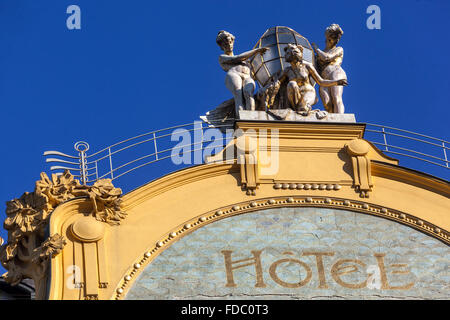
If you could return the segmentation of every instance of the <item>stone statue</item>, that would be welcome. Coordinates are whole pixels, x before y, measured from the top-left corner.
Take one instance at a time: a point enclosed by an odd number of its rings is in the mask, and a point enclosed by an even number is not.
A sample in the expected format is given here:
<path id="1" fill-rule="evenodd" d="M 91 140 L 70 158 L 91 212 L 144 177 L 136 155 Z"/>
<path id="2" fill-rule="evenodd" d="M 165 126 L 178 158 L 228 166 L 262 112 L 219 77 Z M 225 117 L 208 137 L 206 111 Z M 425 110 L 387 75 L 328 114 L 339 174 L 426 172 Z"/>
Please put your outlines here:
<path id="1" fill-rule="evenodd" d="M 299 45 L 289 44 L 284 48 L 286 61 L 290 63 L 290 66 L 284 69 L 281 73 L 275 77 L 275 83 L 278 81 L 283 84 L 283 82 L 288 81 L 287 86 L 287 95 L 289 106 L 298 113 L 305 116 L 309 114 L 316 99 L 316 92 L 310 81 L 310 76 L 322 87 L 340 86 L 347 85 L 346 79 L 344 78 L 333 80 L 327 80 L 322 78 L 311 63 L 303 60 L 303 47 Z"/>
<path id="2" fill-rule="evenodd" d="M 341 68 L 344 52 L 342 47 L 336 47 L 343 33 L 343 31 L 338 24 L 333 24 L 326 28 L 325 34 L 326 42 L 326 46 L 324 51 L 318 49 L 317 45 L 313 43 L 312 45 L 316 54 L 316 59 L 321 76 L 325 79 L 330 80 L 347 79 L 345 71 Z M 345 110 L 342 98 L 343 90 L 342 84 L 337 86 L 327 87 L 320 87 L 319 91 L 322 102 L 326 110 L 331 113 L 344 113 Z"/>
<path id="3" fill-rule="evenodd" d="M 235 37 L 231 33 L 221 30 L 218 34 L 216 40 L 217 44 L 225 52 L 219 56 L 219 63 L 223 70 L 227 72 L 225 80 L 226 87 L 230 90 L 233 95 L 235 104 L 236 116 L 239 117 L 239 110 L 255 110 L 255 101 L 253 96 L 255 88 L 255 83 L 251 76 L 250 71 L 249 63 L 247 60 L 258 54 L 262 54 L 268 50 L 267 48 L 260 48 L 248 51 L 235 56 L 233 53 L 233 49 Z"/>
<path id="4" fill-rule="evenodd" d="M 326 49 L 320 51 L 315 44 L 310 45 L 308 40 L 290 28 L 284 27 L 275 27 L 268 29 L 258 41 L 256 45 L 256 49 L 234 56 L 233 52 L 234 36 L 226 31 L 219 31 L 216 41 L 224 52 L 219 58 L 220 65 L 227 73 L 225 81 L 227 88 L 233 93 L 233 98 L 226 101 L 200 118 L 214 127 L 214 123 L 232 125 L 234 118 L 242 118 L 254 120 L 323 121 L 344 121 L 355 122 L 353 114 L 345 114 L 342 100 L 343 86 L 348 85 L 346 75 L 341 66 L 343 58 L 343 49 L 337 45 L 343 33 L 342 29 L 336 24 L 332 24 L 326 30 Z M 319 93 L 326 111 L 312 108 L 319 100 L 314 88 L 315 82 L 320 86 Z M 260 85 L 257 93 L 253 95 L 256 79 Z M 262 56 L 266 51 L 270 58 L 265 61 Z M 259 48 L 264 43 L 265 47 Z"/>

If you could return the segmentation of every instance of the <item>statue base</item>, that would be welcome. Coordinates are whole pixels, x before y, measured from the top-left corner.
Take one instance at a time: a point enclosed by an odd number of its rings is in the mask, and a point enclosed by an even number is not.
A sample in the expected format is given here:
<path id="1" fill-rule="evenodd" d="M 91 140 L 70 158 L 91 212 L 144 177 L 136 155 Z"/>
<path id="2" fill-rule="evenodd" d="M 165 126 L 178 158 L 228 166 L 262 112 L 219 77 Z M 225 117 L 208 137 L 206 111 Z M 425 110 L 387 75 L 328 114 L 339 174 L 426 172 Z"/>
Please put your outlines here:
<path id="1" fill-rule="evenodd" d="M 291 109 L 274 109 L 267 111 L 261 111 L 239 110 L 239 120 L 278 120 L 287 121 L 310 122 L 323 122 L 356 123 L 355 115 L 348 113 L 341 114 L 335 113 L 329 113 L 322 111 L 318 112 L 313 110 L 308 116 L 303 116 L 297 113 Z"/>

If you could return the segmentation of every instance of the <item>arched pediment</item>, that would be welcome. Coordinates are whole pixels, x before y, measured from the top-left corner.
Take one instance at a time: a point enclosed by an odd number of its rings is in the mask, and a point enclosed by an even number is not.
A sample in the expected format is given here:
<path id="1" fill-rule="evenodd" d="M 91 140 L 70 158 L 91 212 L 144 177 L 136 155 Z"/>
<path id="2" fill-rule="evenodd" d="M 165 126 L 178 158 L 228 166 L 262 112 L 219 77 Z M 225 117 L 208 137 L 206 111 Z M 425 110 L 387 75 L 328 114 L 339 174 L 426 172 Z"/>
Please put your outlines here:
<path id="1" fill-rule="evenodd" d="M 368 229 L 373 224 L 387 228 L 386 241 L 378 244 L 387 248 L 390 240 L 394 255 L 396 243 L 400 251 L 412 236 L 430 240 L 433 246 L 448 248 L 450 223 L 448 215 L 448 200 L 449 190 L 447 182 L 398 166 L 394 160 L 384 157 L 370 145 L 352 145 L 348 151 L 348 143 L 362 137 L 363 125 L 327 125 L 321 132 L 313 125 L 279 125 L 279 171 L 268 175 L 246 168 L 246 162 L 210 163 L 181 170 L 155 180 L 123 196 L 121 210 L 127 213 L 119 225 L 106 225 L 87 231 L 79 226 L 90 224 L 78 222 L 78 228 L 73 227 L 78 220 L 87 218 L 92 210 L 91 202 L 84 198 L 73 199 L 57 207 L 50 218 L 50 234 L 60 234 L 66 237 L 67 243 L 61 253 L 52 258 L 50 299 L 124 299 L 143 270 L 150 270 L 152 264 L 175 244 L 184 242 L 194 250 L 213 250 L 214 240 L 204 239 L 204 247 L 200 248 L 197 241 L 189 245 L 189 238 L 220 226 L 223 230 L 235 228 L 239 229 L 240 223 L 257 223 L 258 212 L 298 212 L 284 216 L 293 220 L 291 225 L 297 229 L 297 216 L 315 210 L 324 216 L 328 212 L 345 213 L 359 225 L 358 237 L 376 240 Z M 389 264 L 406 264 L 414 266 L 421 250 L 426 250 L 428 244 L 425 239 L 422 245 L 418 245 L 416 254 L 401 262 L 403 255 Z M 356 175 L 368 175 L 372 187 L 363 193 L 355 187 Z M 364 264 L 378 265 L 376 254 L 385 254 L 386 259 L 390 259 L 391 251 L 382 252 L 374 249 L 364 260 Z M 250 193 L 243 183 L 243 175 L 258 172 L 256 184 Z M 358 253 L 358 245 L 349 243 L 349 247 L 333 253 L 336 259 L 359 259 L 338 253 L 351 249 Z M 270 271 L 273 260 L 264 266 L 264 276 L 271 280 Z M 256 250 L 247 245 L 243 258 L 248 258 Z M 219 265 L 224 269 L 223 251 L 232 249 L 222 248 L 216 253 L 222 259 Z M 341 239 L 349 238 L 349 232 L 340 234 Z M 226 285 L 226 277 L 218 280 L 220 285 Z M 331 283 L 336 284 L 332 274 L 328 273 Z M 280 244 L 279 248 L 284 252 L 285 244 Z M 303 247 L 296 253 L 304 254 Z M 332 232 L 339 232 L 339 225 Z M 272 246 L 277 247 L 275 237 Z M 403 239 L 400 244 L 394 239 Z M 248 126 L 256 128 L 253 122 Z M 384 232 L 378 229 L 379 236 Z"/>

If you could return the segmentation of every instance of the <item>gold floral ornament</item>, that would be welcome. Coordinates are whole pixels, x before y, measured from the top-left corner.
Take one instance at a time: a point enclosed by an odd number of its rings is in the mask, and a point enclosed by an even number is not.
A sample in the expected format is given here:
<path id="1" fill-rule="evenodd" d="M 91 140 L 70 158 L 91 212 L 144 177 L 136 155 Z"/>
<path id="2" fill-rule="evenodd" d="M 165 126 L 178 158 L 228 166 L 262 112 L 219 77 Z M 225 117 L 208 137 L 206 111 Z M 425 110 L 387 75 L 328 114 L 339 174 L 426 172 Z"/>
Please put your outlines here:
<path id="1" fill-rule="evenodd" d="M 46 197 L 35 193 L 31 193 L 25 192 L 20 198 L 11 200 L 6 203 L 6 213 L 7 217 L 4 222 L 4 228 L 12 233 L 9 238 L 19 239 L 24 235 L 28 233 L 33 232 L 38 228 L 47 217 L 47 213 L 50 208 L 47 201 Z"/>
<path id="2" fill-rule="evenodd" d="M 40 176 L 42 178 L 36 182 L 36 186 L 35 193 L 46 196 L 48 202 L 50 206 L 55 207 L 61 203 L 74 198 L 76 192 L 81 191 L 87 187 L 85 186 L 81 186 L 78 180 L 75 180 L 73 175 L 67 170 L 62 174 L 58 176 L 52 173 L 52 179 L 49 178 L 46 173 L 42 172 Z"/>
<path id="3" fill-rule="evenodd" d="M 26 192 L 19 198 L 6 202 L 6 213 L 7 217 L 4 222 L 4 227 L 8 232 L 8 241 L 0 247 L 0 262 L 8 271 L 4 278 L 7 282 L 14 285 L 26 278 L 34 279 L 36 290 L 36 298 L 43 298 L 45 294 L 47 273 L 50 257 L 57 255 L 63 248 L 66 242 L 62 236 L 56 234 L 46 239 L 45 232 L 51 214 L 57 206 L 69 200 L 79 197 L 87 197 L 92 200 L 94 217 L 98 220 L 113 225 L 118 225 L 126 215 L 120 208 L 122 190 L 114 187 L 110 179 L 98 180 L 93 186 L 81 185 L 67 169 L 63 174 L 58 176 L 54 174 L 49 178 L 46 173 L 41 173 L 40 178 L 36 183 L 34 192 Z"/>
<path id="4" fill-rule="evenodd" d="M 115 188 L 112 183 L 111 179 L 100 179 L 94 183 L 94 185 L 90 187 L 89 196 L 92 201 L 93 205 L 93 214 L 97 220 L 107 223 L 111 225 L 120 225 L 121 220 L 125 218 L 126 214 L 125 212 L 121 211 L 120 207 L 121 201 L 120 197 L 123 191 L 119 188 Z"/>
<path id="5" fill-rule="evenodd" d="M 33 256 L 32 261 L 38 264 L 42 264 L 48 260 L 51 257 L 59 254 L 66 244 L 66 241 L 64 237 L 58 234 L 54 234 L 54 235 L 50 237 L 42 243 L 42 245 L 37 248 L 33 251 Z"/>

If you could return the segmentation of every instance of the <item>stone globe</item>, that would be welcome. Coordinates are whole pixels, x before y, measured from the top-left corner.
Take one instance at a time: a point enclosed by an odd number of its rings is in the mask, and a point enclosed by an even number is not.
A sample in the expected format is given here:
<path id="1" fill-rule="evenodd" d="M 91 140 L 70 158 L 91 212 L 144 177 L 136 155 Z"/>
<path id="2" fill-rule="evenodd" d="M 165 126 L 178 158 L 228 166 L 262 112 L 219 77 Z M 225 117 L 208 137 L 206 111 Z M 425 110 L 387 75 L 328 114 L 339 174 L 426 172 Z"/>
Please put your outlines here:
<path id="1" fill-rule="evenodd" d="M 250 61 L 251 69 L 253 76 L 257 81 L 261 87 L 267 84 L 273 75 L 289 66 L 289 63 L 285 61 L 284 53 L 284 49 L 289 43 L 303 46 L 303 59 L 315 65 L 313 49 L 307 39 L 289 27 L 277 26 L 268 29 L 261 37 L 256 44 L 254 48 L 266 47 L 270 48 L 262 55 L 258 54 Z"/>

